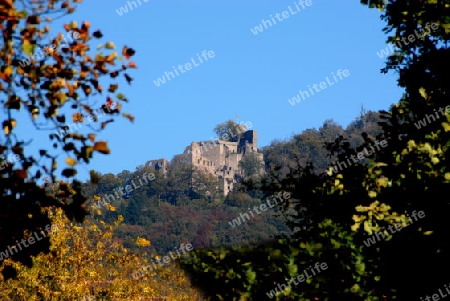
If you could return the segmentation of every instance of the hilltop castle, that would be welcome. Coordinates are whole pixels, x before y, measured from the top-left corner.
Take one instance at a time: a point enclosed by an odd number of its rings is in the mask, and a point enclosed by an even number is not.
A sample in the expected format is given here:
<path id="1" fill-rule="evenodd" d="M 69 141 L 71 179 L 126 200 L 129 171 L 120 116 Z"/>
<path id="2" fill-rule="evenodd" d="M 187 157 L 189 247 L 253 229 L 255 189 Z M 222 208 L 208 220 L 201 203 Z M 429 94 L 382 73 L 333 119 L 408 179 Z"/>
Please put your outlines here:
<path id="1" fill-rule="evenodd" d="M 251 155 L 256 157 L 261 162 L 263 162 L 263 154 L 257 152 L 257 130 L 249 130 L 241 129 L 244 131 L 240 137 L 238 142 L 231 142 L 227 140 L 216 140 L 193 142 L 185 148 L 184 152 L 177 157 L 183 162 L 190 163 L 199 170 L 206 173 L 215 175 L 219 183 L 219 187 L 226 196 L 233 188 L 233 186 L 236 182 L 235 174 L 243 176 L 242 168 L 239 166 L 239 162 L 244 158 Z M 151 160 L 146 163 L 154 168 L 166 176 L 170 163 L 165 158 L 157 160 Z"/>

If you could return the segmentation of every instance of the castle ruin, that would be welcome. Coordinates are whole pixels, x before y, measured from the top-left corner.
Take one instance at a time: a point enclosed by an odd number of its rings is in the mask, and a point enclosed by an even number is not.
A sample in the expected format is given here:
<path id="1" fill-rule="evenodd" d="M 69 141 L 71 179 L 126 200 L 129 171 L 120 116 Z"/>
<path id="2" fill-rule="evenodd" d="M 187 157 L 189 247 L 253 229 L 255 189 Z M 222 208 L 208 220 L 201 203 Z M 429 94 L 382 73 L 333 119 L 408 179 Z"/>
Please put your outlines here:
<path id="1" fill-rule="evenodd" d="M 257 142 L 257 130 L 246 130 L 240 137 L 238 142 L 232 142 L 225 140 L 216 140 L 193 142 L 185 148 L 183 154 L 179 155 L 181 161 L 187 163 L 191 164 L 199 170 L 208 174 L 212 174 L 216 176 L 219 183 L 219 187 L 223 192 L 225 196 L 232 190 L 235 183 L 237 182 L 236 175 L 243 176 L 243 171 L 239 164 L 243 158 L 250 155 L 254 156 L 261 162 L 263 162 L 263 153 L 258 153 Z M 147 163 L 166 176 L 169 164 L 166 159 L 161 159 L 157 160 L 151 160 Z"/>

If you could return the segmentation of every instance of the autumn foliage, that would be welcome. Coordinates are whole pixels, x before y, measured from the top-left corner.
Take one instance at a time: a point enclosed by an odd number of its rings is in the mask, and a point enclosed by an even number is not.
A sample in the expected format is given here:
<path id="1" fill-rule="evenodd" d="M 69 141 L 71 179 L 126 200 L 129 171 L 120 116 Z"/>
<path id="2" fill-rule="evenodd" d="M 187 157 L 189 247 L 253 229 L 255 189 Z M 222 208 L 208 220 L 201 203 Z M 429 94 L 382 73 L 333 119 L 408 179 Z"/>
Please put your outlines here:
<path id="1" fill-rule="evenodd" d="M 38 183 L 44 176 L 50 178 L 54 184 L 59 177 L 74 178 L 79 164 L 88 164 L 96 153 L 109 154 L 110 150 L 106 141 L 99 138 L 97 133 L 101 131 L 119 115 L 133 121 L 133 116 L 122 111 L 122 105 L 130 100 L 118 91 L 120 82 L 125 81 L 130 84 L 132 79 L 128 72 L 137 65 L 130 60 L 136 51 L 124 45 L 118 52 L 113 42 L 92 46 L 94 40 L 101 40 L 103 36 L 100 30 L 92 29 L 90 22 L 69 21 L 60 31 L 51 28 L 52 20 L 73 13 L 81 0 L 18 1 L 6 0 L 0 2 L 0 107 L 6 114 L 0 116 L 3 133 L 0 142 L 0 156 L 5 157 L 11 154 L 20 156 L 18 162 L 8 165 L 0 171 L 0 248 L 15 244 L 15 240 L 23 235 L 25 230 L 34 232 L 51 221 L 40 211 L 42 207 L 62 208 L 69 220 L 82 221 L 87 212 L 83 207 L 86 198 L 82 196 L 79 183 L 63 184 L 56 195 L 48 196 Z M 19 136 L 19 128 L 27 130 L 49 131 L 49 147 L 33 154 L 31 146 L 33 141 L 26 141 Z M 14 259 L 31 266 L 30 256 L 49 249 L 49 239 L 42 243 L 33 245 L 25 251 L 13 255 Z M 87 124 L 83 131 L 68 133 L 68 122 Z M 65 153 L 67 167 L 58 167 L 60 153 Z M 44 49 L 46 55 L 40 60 L 36 60 L 36 53 Z M 99 121 L 97 112 L 103 112 L 109 119 Z M 63 41 L 68 35 L 72 38 Z"/>
<path id="2" fill-rule="evenodd" d="M 33 268 L 29 268 L 10 259 L 6 259 L 0 266 L 0 271 L 11 266 L 17 271 L 16 278 L 7 280 L 0 278 L 1 288 L 0 300 L 11 300 L 81 300 L 86 297 L 86 300 L 140 300 L 145 297 L 165 296 L 170 300 L 197 300 L 198 294 L 190 287 L 186 277 L 175 263 L 164 266 L 151 275 L 147 275 L 138 281 L 132 278 L 131 274 L 142 266 L 147 265 L 150 255 L 143 252 L 131 253 L 113 236 L 113 232 L 123 219 L 120 215 L 114 225 L 107 225 L 102 221 L 77 223 L 72 222 L 66 217 L 61 209 L 53 209 L 48 211 L 49 216 L 56 229 L 50 239 L 50 253 L 46 254 L 42 253 L 33 258 Z M 151 243 L 143 238 L 136 238 L 136 245 L 143 247 L 147 246 Z M 99 215 L 97 209 L 92 205 L 92 214 Z"/>

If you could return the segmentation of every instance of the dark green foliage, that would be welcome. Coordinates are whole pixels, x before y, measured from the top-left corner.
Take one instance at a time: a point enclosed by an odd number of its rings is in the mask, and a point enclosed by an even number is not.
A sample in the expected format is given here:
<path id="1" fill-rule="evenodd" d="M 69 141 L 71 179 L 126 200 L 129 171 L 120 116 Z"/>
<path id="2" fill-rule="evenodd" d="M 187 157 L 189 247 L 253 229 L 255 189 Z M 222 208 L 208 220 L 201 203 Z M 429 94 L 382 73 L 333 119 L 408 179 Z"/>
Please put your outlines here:
<path id="1" fill-rule="evenodd" d="M 358 291 L 357 286 L 353 286 L 353 283 L 365 283 L 367 279 L 361 259 L 361 247 L 355 249 L 352 235 L 348 232 L 333 225 L 330 221 L 322 223 L 321 232 L 331 234 L 327 237 L 318 236 L 316 240 L 307 244 L 280 239 L 276 242 L 263 244 L 250 248 L 243 248 L 198 250 L 192 253 L 190 258 L 181 261 L 181 265 L 191 276 L 192 283 L 204 290 L 211 300 L 269 300 L 268 293 L 276 288 L 278 284 L 285 284 L 292 278 L 302 274 L 305 269 L 312 275 L 308 267 L 318 263 L 327 263 L 328 268 L 312 278 L 310 283 L 303 282 L 298 285 L 292 284 L 292 291 L 289 298 L 282 299 L 280 294 L 278 300 L 313 300 L 317 298 L 323 299 L 332 297 L 336 300 L 361 300 L 356 297 L 362 295 L 368 297 L 372 293 L 363 293 Z"/>
<path id="2" fill-rule="evenodd" d="M 245 125 L 236 123 L 232 120 L 229 120 L 225 122 L 220 124 L 219 124 L 214 128 L 214 132 L 217 137 L 217 139 L 224 140 L 232 142 L 238 142 L 239 140 L 243 135 L 243 134 L 247 129 Z"/>
<path id="3" fill-rule="evenodd" d="M 229 222 L 238 217 L 241 212 L 248 212 L 248 208 L 261 204 L 261 199 L 251 197 L 247 194 L 241 193 L 232 193 L 224 200 L 217 188 L 217 179 L 213 176 L 201 173 L 193 169 L 184 163 L 180 162 L 169 167 L 167 177 L 156 171 L 151 167 L 138 167 L 134 173 L 121 172 L 117 177 L 111 174 L 103 175 L 97 185 L 87 183 L 83 189 L 90 200 L 94 194 L 103 198 L 108 195 L 115 196 L 110 203 L 117 209 L 112 212 L 105 210 L 97 218 L 109 223 L 115 221 L 120 213 L 124 218 L 124 223 L 120 228 L 118 236 L 128 248 L 136 249 L 134 242 L 136 236 L 145 237 L 151 240 L 151 247 L 161 254 L 171 251 L 183 241 L 192 243 L 195 248 L 202 248 L 216 246 L 222 246 L 243 245 L 268 239 L 288 230 L 282 217 L 275 217 L 273 212 L 267 212 L 234 228 L 230 226 Z M 119 199 L 116 195 L 121 195 L 120 191 L 124 192 L 125 184 L 134 179 L 134 183 L 138 185 L 138 177 L 142 179 L 142 173 L 154 173 L 154 179 L 130 192 Z"/>
<path id="4" fill-rule="evenodd" d="M 262 172 L 264 169 L 264 163 L 263 161 L 259 159 L 257 155 L 252 153 L 250 153 L 245 156 L 242 159 L 239 163 L 239 165 L 243 171 L 244 177 L 259 176 Z"/>

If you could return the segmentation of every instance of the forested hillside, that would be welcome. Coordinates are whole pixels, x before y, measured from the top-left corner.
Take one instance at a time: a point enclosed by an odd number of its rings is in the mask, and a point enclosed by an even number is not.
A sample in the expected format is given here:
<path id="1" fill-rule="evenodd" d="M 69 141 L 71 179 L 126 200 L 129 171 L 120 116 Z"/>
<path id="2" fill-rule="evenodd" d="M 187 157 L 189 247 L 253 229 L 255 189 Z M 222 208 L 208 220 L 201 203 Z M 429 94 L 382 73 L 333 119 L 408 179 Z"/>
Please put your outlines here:
<path id="1" fill-rule="evenodd" d="M 91 172 L 98 183 L 87 182 L 83 186 L 85 196 L 99 206 L 106 206 L 94 200 L 94 196 L 107 200 L 107 194 L 115 197 L 108 203 L 115 207 L 115 211 L 108 211 L 98 218 L 109 223 L 117 219 L 118 215 L 124 215 L 124 222 L 117 230 L 117 237 L 121 239 L 127 248 L 135 248 L 134 240 L 136 236 L 144 237 L 152 241 L 152 247 L 159 253 L 167 252 L 180 242 L 191 242 L 195 248 L 243 246 L 288 234 L 292 232 L 286 225 L 286 217 L 275 207 L 239 225 L 229 225 L 233 220 L 255 206 L 260 206 L 264 202 L 262 193 L 246 192 L 244 186 L 236 186 L 233 192 L 224 197 L 217 187 L 218 183 L 215 176 L 198 171 L 189 164 L 180 162 L 175 155 L 172 160 L 166 177 L 147 162 L 143 165 L 136 167 L 132 172 L 125 170 L 116 175 L 110 174 L 103 175 L 95 171 Z M 307 129 L 286 141 L 274 140 L 270 145 L 262 147 L 267 172 L 273 166 L 287 168 L 291 165 L 299 163 L 306 167 L 310 163 L 318 167 L 317 172 L 322 172 L 336 160 L 336 156 L 329 157 L 325 144 L 335 141 L 340 136 L 345 137 L 352 146 L 360 145 L 362 138 L 361 133 L 366 132 L 371 137 L 375 137 L 381 130 L 378 124 L 380 120 L 378 113 L 361 110 L 361 115 L 345 128 L 332 120 L 326 120 L 319 129 Z M 145 174 L 154 174 L 153 180 L 139 181 Z"/>

